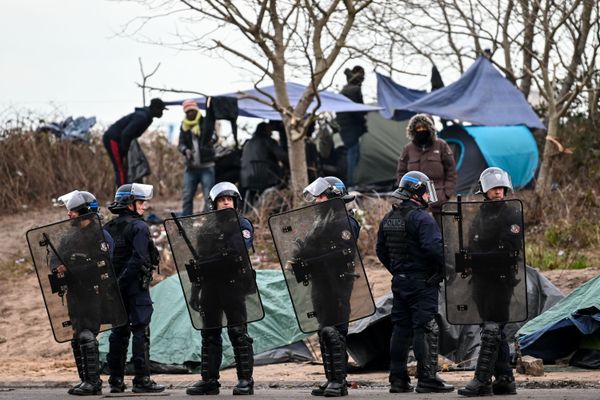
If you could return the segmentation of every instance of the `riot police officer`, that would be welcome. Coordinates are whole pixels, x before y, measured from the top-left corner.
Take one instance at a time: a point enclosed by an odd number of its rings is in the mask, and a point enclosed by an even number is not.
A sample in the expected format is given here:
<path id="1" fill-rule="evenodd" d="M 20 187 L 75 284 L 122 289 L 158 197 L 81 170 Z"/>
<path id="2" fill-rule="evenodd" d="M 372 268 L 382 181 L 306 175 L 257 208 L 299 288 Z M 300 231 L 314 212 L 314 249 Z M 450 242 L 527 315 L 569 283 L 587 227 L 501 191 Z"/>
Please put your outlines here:
<path id="1" fill-rule="evenodd" d="M 150 377 L 149 353 L 150 339 L 149 326 L 153 310 L 149 289 L 149 284 L 152 278 L 152 271 L 159 261 L 158 252 L 151 238 L 149 229 L 142 217 L 146 208 L 146 202 L 153 197 L 153 186 L 135 183 L 119 186 L 109 210 L 118 216 L 106 224 L 106 228 L 115 240 L 113 263 L 118 279 L 120 289 L 128 315 L 129 324 L 113 329 L 109 338 L 109 351 L 107 358 L 110 373 L 109 382 L 112 394 L 125 391 L 124 374 L 126 358 L 130 336 L 132 336 L 132 359 L 135 371 L 132 391 L 138 393 L 164 392 L 164 386 L 156 384 Z"/>
<path id="2" fill-rule="evenodd" d="M 67 214 L 70 219 L 83 218 L 73 222 L 78 224 L 79 229 L 72 235 L 64 237 L 59 245 L 58 252 L 64 256 L 70 254 L 69 259 L 74 261 L 69 264 L 69 268 L 61 263 L 55 255 L 50 263 L 54 273 L 65 274 L 68 288 L 66 295 L 70 319 L 74 332 L 74 336 L 71 343 L 77 369 L 81 382 L 69 389 L 68 393 L 74 395 L 96 395 L 102 393 L 102 382 L 100 378 L 98 344 L 96 337 L 100 329 L 101 322 L 98 318 L 101 314 L 102 300 L 106 303 L 108 299 L 94 300 L 94 296 L 90 294 L 90 285 L 82 284 L 79 279 L 85 280 L 94 275 L 85 266 L 87 265 L 93 269 L 98 270 L 96 264 L 73 260 L 75 254 L 80 258 L 96 258 L 88 251 L 97 246 L 85 246 L 96 239 L 96 231 L 93 231 L 94 226 L 86 216 L 93 217 L 98 213 L 98 203 L 94 195 L 86 191 L 75 190 L 58 198 L 58 203 L 67 207 Z M 104 242 L 103 246 L 108 245 L 108 250 L 111 257 L 114 247 L 113 239 L 107 231 L 103 229 Z"/>
<path id="3" fill-rule="evenodd" d="M 507 264 L 504 272 L 490 269 L 483 265 L 481 269 L 470 271 L 472 273 L 473 297 L 482 322 L 481 345 L 474 378 L 463 388 L 458 390 L 458 394 L 465 396 L 475 396 L 516 394 L 516 387 L 512 370 L 509 363 L 510 355 L 508 342 L 504 330 L 504 323 L 509 321 L 510 306 L 514 288 L 519 281 L 516 277 L 516 269 Z M 515 208 L 509 206 L 504 200 L 509 191 L 513 190 L 511 181 L 507 172 L 497 167 L 489 167 L 480 174 L 478 193 L 484 195 L 484 202 L 473 219 L 469 231 L 469 248 L 471 252 L 479 253 L 494 252 L 500 249 L 518 254 L 522 246 L 522 218 Z M 492 384 L 492 374 L 496 378 Z"/>
<path id="4" fill-rule="evenodd" d="M 247 279 L 241 279 L 239 285 L 234 278 L 224 283 L 221 275 L 211 277 L 207 276 L 199 286 L 193 286 L 189 305 L 196 310 L 203 310 L 204 326 L 219 326 L 224 312 L 228 322 L 228 333 L 234 352 L 238 381 L 233 390 L 233 395 L 254 395 L 253 367 L 254 363 L 252 339 L 248 333 L 246 321 L 247 312 L 245 298 L 249 290 L 255 290 L 255 287 L 248 284 Z M 186 393 L 190 395 L 214 395 L 219 393 L 219 371 L 222 359 L 222 345 L 221 328 L 201 329 L 202 342 L 201 355 L 201 371 L 202 379 L 186 389 Z M 230 208 L 240 211 L 241 196 L 236 186 L 229 182 L 220 182 L 211 188 L 209 193 L 210 207 L 214 210 L 222 210 Z M 252 248 L 254 229 L 252 224 L 245 216 L 239 215 L 239 221 L 242 234 L 247 249 Z M 213 245 L 218 245 L 210 238 L 202 238 L 198 237 L 197 252 L 209 256 L 214 255 Z M 222 228 L 226 228 L 227 224 L 223 223 Z M 230 237 L 232 233 L 223 235 Z"/>
<path id="5" fill-rule="evenodd" d="M 391 314 L 393 327 L 390 348 L 391 362 L 389 380 L 391 384 L 390 393 L 412 392 L 415 388 L 411 384 L 407 369 L 407 361 L 411 338 L 417 365 L 417 392 L 451 392 L 454 387 L 446 384 L 437 374 L 438 343 L 439 329 L 435 317 L 438 312 L 438 288 L 443 268 L 443 250 L 440 230 L 434 219 L 426 210 L 429 203 L 434 203 L 437 199 L 434 185 L 425 174 L 418 171 L 410 171 L 401 178 L 398 189 L 392 195 L 402 201 L 392 205 L 392 210 L 385 215 L 379 226 L 376 249 L 377 256 L 381 262 L 392 275 L 393 306 Z"/>
<path id="6" fill-rule="evenodd" d="M 337 271 L 337 265 L 328 265 L 327 268 L 320 268 L 321 274 L 313 270 L 312 289 L 312 299 L 319 324 L 319 329 L 318 333 L 325 373 L 327 381 L 311 391 L 311 395 L 318 396 L 336 397 L 348 395 L 346 380 L 347 368 L 346 338 L 348 331 L 348 323 L 331 326 L 331 320 L 348 320 L 350 315 L 350 298 L 352 291 L 353 279 L 339 280 L 341 272 Z M 339 178 L 332 176 L 318 178 L 306 187 L 303 192 L 305 200 L 318 204 L 331 199 L 340 198 L 346 203 L 353 201 L 354 197 L 348 193 L 345 185 Z M 330 245 L 316 229 L 308 235 L 304 247 L 305 251 L 319 253 L 322 245 Z M 354 239 L 357 240 L 360 232 L 360 225 L 351 213 L 349 219 Z M 324 229 L 328 229 L 324 224 L 317 223 L 316 226 Z M 339 302 L 330 302 L 331 297 L 339 299 Z M 347 266 L 342 262 L 339 266 L 345 270 Z M 302 258 L 309 258 L 309 254 L 302 254 Z M 325 275 L 328 270 L 330 275 Z M 339 313 L 343 314 L 341 319 Z"/>

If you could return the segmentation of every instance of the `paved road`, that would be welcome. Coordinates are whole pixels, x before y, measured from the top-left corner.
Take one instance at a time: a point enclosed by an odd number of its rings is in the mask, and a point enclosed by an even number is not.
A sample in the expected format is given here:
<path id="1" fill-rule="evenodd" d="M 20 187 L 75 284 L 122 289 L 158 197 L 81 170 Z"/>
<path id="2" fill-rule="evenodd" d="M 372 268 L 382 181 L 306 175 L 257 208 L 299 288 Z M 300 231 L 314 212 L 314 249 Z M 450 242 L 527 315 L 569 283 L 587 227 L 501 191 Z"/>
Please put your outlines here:
<path id="1" fill-rule="evenodd" d="M 598 389 L 520 389 L 517 396 L 495 396 L 496 399 L 502 398 L 508 400 L 533 399 L 547 400 L 586 399 L 600 399 Z M 350 390 L 350 394 L 346 399 L 353 400 L 377 398 L 382 399 L 407 399 L 411 400 L 448 399 L 465 399 L 454 392 L 449 394 L 420 394 L 416 393 L 404 394 L 391 394 L 385 389 L 381 388 L 373 389 L 363 388 Z M 62 388 L 36 389 L 12 388 L 1 388 L 0 393 L 0 400 L 17 399 L 21 400 L 40 399 L 50 400 L 67 398 L 66 389 Z M 317 399 L 309 394 L 309 390 L 289 389 L 260 389 L 255 392 L 254 399 Z M 128 393 L 121 395 L 109 395 L 88 397 L 92 399 L 101 397 L 121 399 L 125 398 L 148 399 L 154 398 L 163 399 L 189 399 L 193 397 L 185 395 L 185 389 L 172 389 L 161 395 L 140 395 Z M 231 396 L 231 388 L 224 388 L 218 397 L 211 397 L 220 400 L 230 399 L 239 400 L 240 396 Z"/>

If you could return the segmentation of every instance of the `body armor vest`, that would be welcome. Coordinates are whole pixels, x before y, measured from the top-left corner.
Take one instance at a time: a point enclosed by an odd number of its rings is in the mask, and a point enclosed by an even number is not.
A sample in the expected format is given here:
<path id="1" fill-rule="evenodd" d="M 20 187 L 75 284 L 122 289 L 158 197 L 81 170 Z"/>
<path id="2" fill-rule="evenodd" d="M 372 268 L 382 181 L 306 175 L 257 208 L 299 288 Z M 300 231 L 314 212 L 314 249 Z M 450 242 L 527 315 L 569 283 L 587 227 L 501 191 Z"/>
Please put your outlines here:
<path id="1" fill-rule="evenodd" d="M 385 240 L 385 245 L 388 251 L 392 265 L 394 269 L 393 273 L 402 273 L 402 265 L 410 264 L 414 264 L 414 260 L 419 260 L 422 256 L 418 242 L 407 233 L 406 228 L 406 223 L 410 215 L 416 210 L 413 208 L 399 206 L 394 208 L 393 212 L 383 221 L 383 229 Z M 399 270 L 396 266 L 400 266 Z"/>
<path id="2" fill-rule="evenodd" d="M 119 277 L 124 268 L 127 261 L 131 256 L 133 252 L 133 248 L 132 245 L 127 238 L 130 224 L 139 218 L 129 214 L 121 214 L 117 218 L 110 221 L 105 225 L 105 228 L 113 238 L 115 246 L 112 261 L 116 276 Z"/>

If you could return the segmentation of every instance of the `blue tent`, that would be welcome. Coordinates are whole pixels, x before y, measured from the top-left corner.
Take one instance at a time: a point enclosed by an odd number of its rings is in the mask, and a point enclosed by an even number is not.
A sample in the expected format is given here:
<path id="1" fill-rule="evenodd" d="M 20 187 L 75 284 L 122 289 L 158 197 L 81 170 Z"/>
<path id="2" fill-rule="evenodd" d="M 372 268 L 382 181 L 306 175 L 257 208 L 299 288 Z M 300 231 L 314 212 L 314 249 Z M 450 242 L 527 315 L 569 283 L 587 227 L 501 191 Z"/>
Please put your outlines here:
<path id="1" fill-rule="evenodd" d="M 445 140 L 451 147 L 455 156 L 458 179 L 456 189 L 457 193 L 466 194 L 471 193 L 477 184 L 480 173 L 486 168 L 492 166 L 501 168 L 508 172 L 511 177 L 513 185 L 516 189 L 524 187 L 533 179 L 539 162 L 539 155 L 538 148 L 532 133 L 527 127 L 522 125 L 514 126 L 469 126 L 453 125 L 446 128 L 439 133 L 439 137 Z"/>
<path id="2" fill-rule="evenodd" d="M 275 89 L 273 85 L 258 88 L 261 90 L 252 89 L 218 95 L 225 97 L 234 97 L 238 98 L 239 116 L 259 118 L 271 120 L 281 120 L 281 115 L 270 106 L 262 103 L 251 98 L 242 98 L 245 96 L 251 96 L 265 101 L 269 103 L 273 101 L 267 96 L 263 92 L 275 97 Z M 356 103 L 342 95 L 328 91 L 319 91 L 320 103 L 319 112 L 364 112 L 380 110 L 379 107 Z M 306 89 L 305 85 L 290 82 L 286 84 L 286 88 L 291 105 L 296 105 L 299 101 Z M 201 109 L 206 109 L 206 97 L 194 98 Z M 308 108 L 309 112 L 316 108 L 318 104 L 315 98 Z M 184 100 L 170 101 L 165 103 L 168 105 L 180 105 Z"/>
<path id="3" fill-rule="evenodd" d="M 533 128 L 545 129 L 544 125 L 527 101 L 521 91 L 499 73 L 489 60 L 481 56 L 456 82 L 427 94 L 421 94 L 396 84 L 389 79 L 378 75 L 378 102 L 386 108 L 384 115 L 392 116 L 398 110 L 402 111 L 423 112 L 438 116 L 445 119 L 458 120 L 478 125 L 494 126 L 513 125 L 523 125 Z"/>

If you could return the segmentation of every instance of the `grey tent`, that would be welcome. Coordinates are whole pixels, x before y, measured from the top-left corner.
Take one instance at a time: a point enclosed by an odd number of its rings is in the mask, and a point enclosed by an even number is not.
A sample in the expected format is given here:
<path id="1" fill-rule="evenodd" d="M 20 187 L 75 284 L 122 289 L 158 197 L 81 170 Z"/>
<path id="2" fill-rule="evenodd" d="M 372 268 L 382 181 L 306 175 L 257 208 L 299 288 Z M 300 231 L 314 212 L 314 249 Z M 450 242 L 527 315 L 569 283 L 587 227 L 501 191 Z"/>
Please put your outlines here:
<path id="1" fill-rule="evenodd" d="M 389 368 L 389 346 L 392 325 L 390 315 L 392 304 L 392 296 L 391 292 L 376 300 L 376 313 L 372 316 L 358 321 L 350 326 L 347 342 L 348 352 L 360 368 L 384 370 Z M 440 340 L 440 353 L 464 368 L 473 368 L 479 352 L 480 339 L 479 334 L 479 326 L 455 325 L 449 325 L 445 318 L 445 310 L 444 293 L 442 288 L 439 298 L 439 305 L 440 315 L 438 321 L 441 333 Z M 528 319 L 532 319 L 557 303 L 564 296 L 551 282 L 535 269 L 527 267 L 528 304 L 529 314 Z M 524 323 L 507 325 L 507 335 L 511 338 Z"/>

